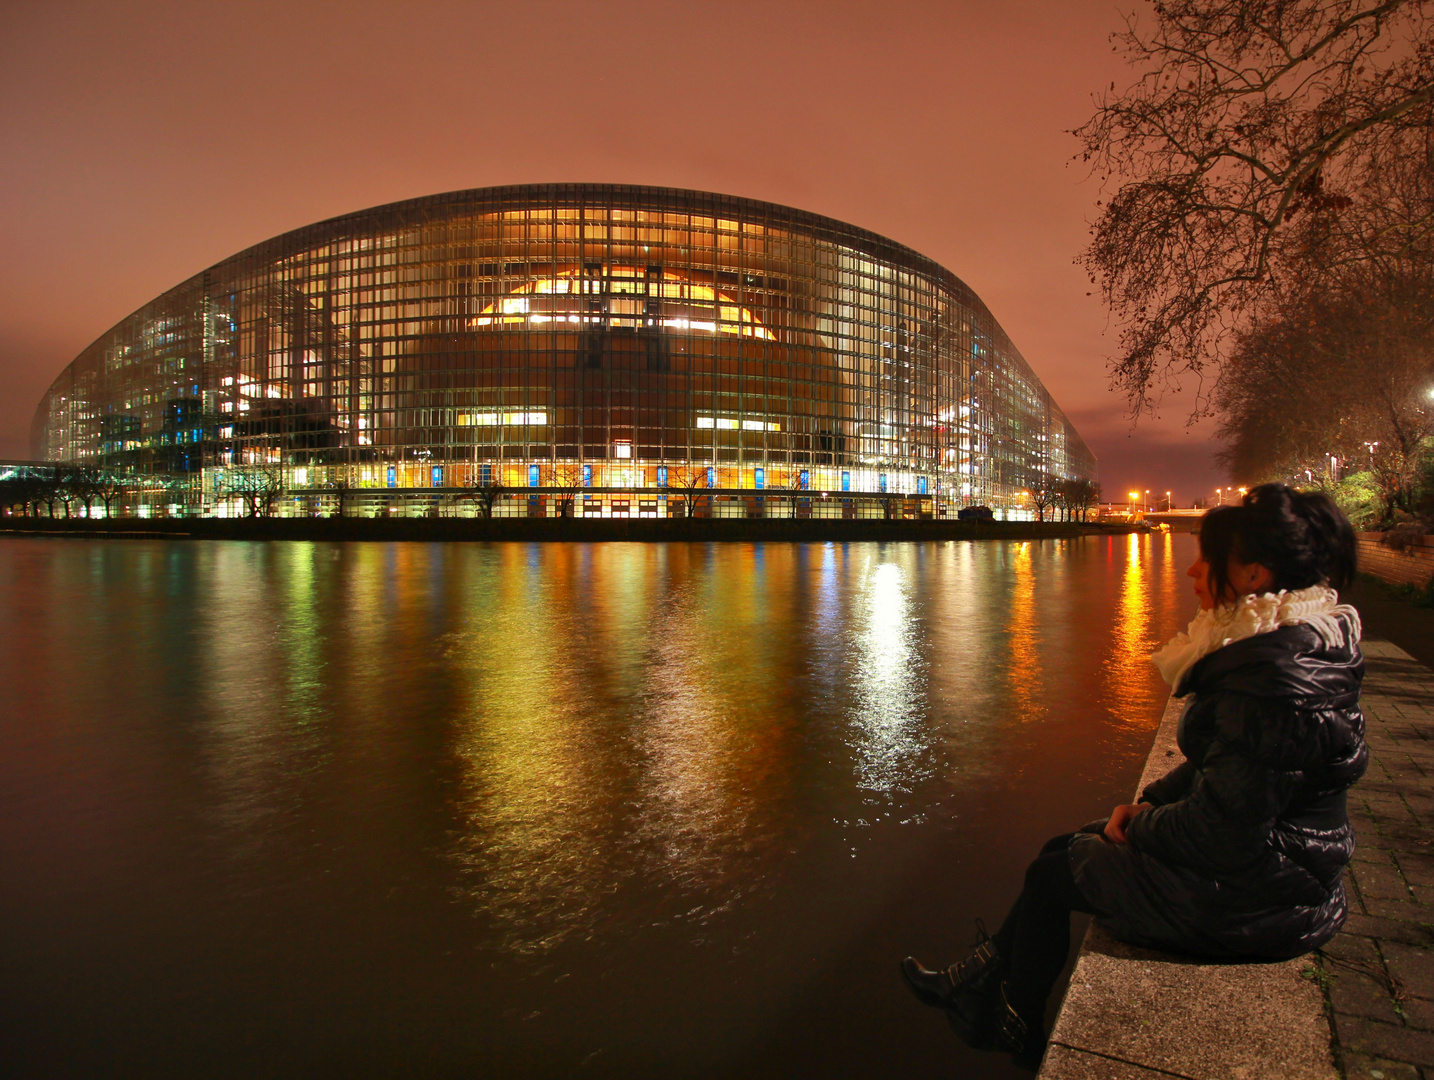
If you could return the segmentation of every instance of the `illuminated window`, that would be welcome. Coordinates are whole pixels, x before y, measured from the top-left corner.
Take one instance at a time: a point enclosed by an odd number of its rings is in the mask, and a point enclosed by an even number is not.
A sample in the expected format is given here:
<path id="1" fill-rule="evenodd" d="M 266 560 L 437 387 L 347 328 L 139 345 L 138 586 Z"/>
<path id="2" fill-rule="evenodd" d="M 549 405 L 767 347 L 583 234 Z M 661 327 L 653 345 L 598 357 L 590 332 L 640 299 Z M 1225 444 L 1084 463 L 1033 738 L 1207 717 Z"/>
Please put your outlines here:
<path id="1" fill-rule="evenodd" d="M 663 280 L 647 282 L 639 268 L 613 265 L 594 269 L 559 271 L 556 275 L 519 284 L 510 295 L 485 306 L 469 323 L 473 328 L 522 324 L 598 324 L 620 327 L 655 325 L 674 330 L 729 334 L 771 341 L 776 338 L 751 309 L 713 285 L 686 280 L 676 272 L 663 271 Z M 607 298 L 582 302 L 581 296 L 603 297 Z M 654 298 L 645 302 L 638 295 Z"/>

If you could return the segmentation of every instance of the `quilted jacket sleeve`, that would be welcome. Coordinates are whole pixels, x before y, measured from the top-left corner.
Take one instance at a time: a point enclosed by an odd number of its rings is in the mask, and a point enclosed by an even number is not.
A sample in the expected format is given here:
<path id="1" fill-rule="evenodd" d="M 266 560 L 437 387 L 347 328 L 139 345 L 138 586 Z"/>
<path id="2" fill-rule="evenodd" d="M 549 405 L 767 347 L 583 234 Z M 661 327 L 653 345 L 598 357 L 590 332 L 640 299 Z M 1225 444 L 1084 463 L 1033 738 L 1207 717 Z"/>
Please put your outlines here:
<path id="1" fill-rule="evenodd" d="M 1288 733 L 1289 706 L 1283 702 L 1224 692 L 1215 699 L 1215 735 L 1201 761 L 1192 763 L 1191 785 L 1186 796 L 1136 816 L 1127 830 L 1132 847 L 1174 864 L 1188 866 L 1214 876 L 1237 874 L 1265 856 L 1274 824 L 1296 789 L 1300 773 L 1280 768 L 1281 748 Z"/>
<path id="2" fill-rule="evenodd" d="M 1162 806 L 1186 797 L 1189 793 L 1197 773 L 1195 766 L 1188 759 L 1159 779 L 1146 786 L 1140 795 L 1139 800 L 1155 806 Z"/>

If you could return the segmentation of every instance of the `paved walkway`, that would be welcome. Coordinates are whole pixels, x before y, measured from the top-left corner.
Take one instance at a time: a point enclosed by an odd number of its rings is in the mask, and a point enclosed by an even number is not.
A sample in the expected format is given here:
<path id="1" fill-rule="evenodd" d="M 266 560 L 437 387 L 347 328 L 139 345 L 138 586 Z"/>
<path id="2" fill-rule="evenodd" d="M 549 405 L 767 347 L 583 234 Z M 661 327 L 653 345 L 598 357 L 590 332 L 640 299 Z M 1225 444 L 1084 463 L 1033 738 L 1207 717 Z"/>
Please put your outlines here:
<path id="1" fill-rule="evenodd" d="M 1347 881 L 1352 913 L 1343 930 L 1318 958 L 1331 1009 L 1338 1062 L 1347 1078 L 1382 1080 L 1434 1080 L 1434 672 L 1388 641 L 1365 641 L 1367 672 L 1362 699 L 1371 758 L 1367 775 L 1351 792 L 1349 811 L 1357 829 L 1358 847 Z"/>

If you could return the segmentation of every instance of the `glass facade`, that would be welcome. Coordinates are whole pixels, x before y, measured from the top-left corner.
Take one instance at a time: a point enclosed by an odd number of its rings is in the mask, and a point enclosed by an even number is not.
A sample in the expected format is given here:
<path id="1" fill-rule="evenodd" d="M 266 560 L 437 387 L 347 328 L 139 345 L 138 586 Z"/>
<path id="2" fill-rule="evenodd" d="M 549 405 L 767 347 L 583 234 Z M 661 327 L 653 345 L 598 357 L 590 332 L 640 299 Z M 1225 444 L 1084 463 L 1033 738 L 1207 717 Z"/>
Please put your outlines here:
<path id="1" fill-rule="evenodd" d="M 451 193 L 375 208 L 299 229 L 255 246 L 185 281 L 122 321 L 67 366 L 40 403 L 32 430 L 36 457 L 114 470 L 159 501 L 187 513 L 229 513 L 258 475 L 298 499 L 339 489 L 415 504 L 488 483 L 543 492 L 582 491 L 574 512 L 613 512 L 613 492 L 700 488 L 707 494 L 778 489 L 909 497 L 931 513 L 977 502 L 1022 517 L 1023 492 L 1045 475 L 1095 479 L 1095 458 L 981 301 L 953 274 L 912 250 L 869 232 L 790 208 L 707 193 L 614 185 L 529 185 Z"/>

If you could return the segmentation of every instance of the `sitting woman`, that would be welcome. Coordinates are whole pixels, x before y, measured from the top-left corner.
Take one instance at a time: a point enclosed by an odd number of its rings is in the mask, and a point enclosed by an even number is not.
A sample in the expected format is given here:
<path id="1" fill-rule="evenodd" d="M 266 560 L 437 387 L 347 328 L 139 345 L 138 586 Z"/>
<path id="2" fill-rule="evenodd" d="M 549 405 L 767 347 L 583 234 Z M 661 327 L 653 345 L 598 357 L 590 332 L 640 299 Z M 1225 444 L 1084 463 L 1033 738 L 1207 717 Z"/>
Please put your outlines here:
<path id="1" fill-rule="evenodd" d="M 1346 813 L 1346 789 L 1363 775 L 1367 759 L 1358 700 L 1363 671 L 1358 614 L 1337 598 L 1354 576 L 1355 538 L 1347 519 L 1327 497 L 1271 484 L 1252 489 L 1241 505 L 1212 510 L 1201 521 L 1199 558 L 1189 570 L 1202 609 L 1188 629 L 1155 654 L 1154 661 L 1176 696 L 1187 699 L 1177 733 L 1186 761 L 1142 792 L 1138 803 L 1116 807 L 1107 821 L 1049 841 L 1026 873 L 1023 889 L 995 937 L 979 934 L 978 946 L 967 960 L 933 972 L 909 957 L 901 965 L 906 983 L 924 1003 L 944 1010 L 953 1028 L 972 1047 L 1009 1051 L 1018 1063 L 1034 1069 L 1045 1050 L 1045 1002 L 1069 954 L 1071 911 L 1090 913 L 1123 942 L 1215 959 L 1279 960 L 1296 957 L 1330 941 L 1348 913 L 1341 877 L 1355 840 Z"/>

